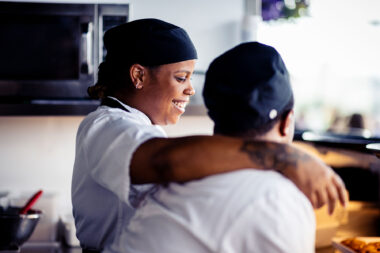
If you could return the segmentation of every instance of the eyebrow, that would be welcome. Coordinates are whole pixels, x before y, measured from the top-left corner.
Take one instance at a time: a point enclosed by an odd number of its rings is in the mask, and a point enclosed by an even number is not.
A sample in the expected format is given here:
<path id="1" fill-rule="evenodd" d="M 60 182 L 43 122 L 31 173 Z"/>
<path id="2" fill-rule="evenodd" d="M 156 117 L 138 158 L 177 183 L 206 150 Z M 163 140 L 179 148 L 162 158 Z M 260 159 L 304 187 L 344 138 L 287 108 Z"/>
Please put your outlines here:
<path id="1" fill-rule="evenodd" d="M 190 72 L 192 71 L 184 70 L 179 70 L 174 72 L 176 75 L 176 73 L 180 73 L 184 72 L 188 74 L 192 73 Z"/>

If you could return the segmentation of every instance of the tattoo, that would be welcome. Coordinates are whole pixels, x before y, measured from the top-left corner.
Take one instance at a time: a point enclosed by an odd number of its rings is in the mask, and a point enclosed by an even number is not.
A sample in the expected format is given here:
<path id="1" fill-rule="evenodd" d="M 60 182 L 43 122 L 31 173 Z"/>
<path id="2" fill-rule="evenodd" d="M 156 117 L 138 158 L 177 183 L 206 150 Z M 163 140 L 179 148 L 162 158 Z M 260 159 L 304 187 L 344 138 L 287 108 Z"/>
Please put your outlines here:
<path id="1" fill-rule="evenodd" d="M 275 170 L 281 173 L 285 170 L 290 168 L 293 169 L 298 169 L 300 164 L 306 164 L 310 159 L 310 157 L 304 153 L 288 145 L 279 143 L 267 142 L 261 142 L 245 140 L 240 150 L 243 152 L 247 153 L 251 161 L 259 166 L 263 169 L 268 170 Z"/>

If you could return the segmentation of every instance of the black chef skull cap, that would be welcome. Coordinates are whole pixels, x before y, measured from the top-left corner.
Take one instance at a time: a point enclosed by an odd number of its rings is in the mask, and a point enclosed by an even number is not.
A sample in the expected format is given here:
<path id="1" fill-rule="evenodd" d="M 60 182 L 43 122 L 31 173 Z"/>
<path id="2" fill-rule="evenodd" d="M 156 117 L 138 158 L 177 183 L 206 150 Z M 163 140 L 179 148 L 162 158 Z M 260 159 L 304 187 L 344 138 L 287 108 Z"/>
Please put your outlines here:
<path id="1" fill-rule="evenodd" d="M 275 120 L 286 110 L 290 110 L 289 103 L 293 108 L 293 94 L 287 69 L 280 55 L 273 47 L 256 42 L 243 43 L 231 49 L 215 59 L 210 65 L 206 75 L 205 83 L 203 93 L 205 104 L 208 110 L 208 114 L 215 123 L 214 130 L 217 133 L 229 133 L 227 134 L 240 133 L 262 127 L 269 122 Z"/>
<path id="2" fill-rule="evenodd" d="M 104 34 L 104 45 L 107 50 L 106 61 L 111 63 L 122 64 L 133 64 L 137 63 L 146 66 L 155 66 L 195 59 L 197 59 L 197 52 L 191 40 L 185 30 L 179 27 L 161 20 L 149 18 L 151 19 L 142 19 L 129 22 L 110 29 Z"/>

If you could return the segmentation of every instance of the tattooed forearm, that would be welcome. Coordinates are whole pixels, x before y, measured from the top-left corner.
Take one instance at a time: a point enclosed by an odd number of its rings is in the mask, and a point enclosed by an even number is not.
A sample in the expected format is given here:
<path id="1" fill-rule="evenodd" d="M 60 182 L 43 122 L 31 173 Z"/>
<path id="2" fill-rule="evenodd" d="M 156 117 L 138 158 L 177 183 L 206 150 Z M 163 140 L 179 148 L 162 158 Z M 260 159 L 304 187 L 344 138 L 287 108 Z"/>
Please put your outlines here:
<path id="1" fill-rule="evenodd" d="M 300 163 L 304 164 L 311 159 L 310 157 L 304 153 L 289 145 L 279 143 L 259 142 L 246 140 L 243 144 L 240 150 L 243 152 L 247 153 L 252 162 L 257 164 L 265 169 L 274 169 L 280 172 L 290 168 L 298 169 Z"/>

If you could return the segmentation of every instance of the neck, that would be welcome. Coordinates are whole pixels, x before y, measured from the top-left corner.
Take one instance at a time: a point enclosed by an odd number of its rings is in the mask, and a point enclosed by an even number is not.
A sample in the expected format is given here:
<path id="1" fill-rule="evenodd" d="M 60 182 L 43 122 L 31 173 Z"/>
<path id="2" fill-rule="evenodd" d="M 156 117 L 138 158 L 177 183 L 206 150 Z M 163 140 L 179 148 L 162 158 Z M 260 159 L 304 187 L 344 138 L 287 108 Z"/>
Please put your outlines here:
<path id="1" fill-rule="evenodd" d="M 275 131 L 273 129 L 268 132 L 259 136 L 257 136 L 253 137 L 253 140 L 261 141 L 265 141 L 274 142 L 283 143 L 285 142 L 281 136 Z"/>
<path id="2" fill-rule="evenodd" d="M 279 127 L 277 123 L 273 128 L 266 132 L 262 134 L 255 134 L 247 132 L 241 135 L 237 134 L 233 136 L 254 141 L 263 141 L 281 143 L 290 143 L 289 138 L 286 136 L 282 136 L 278 128 Z"/>
<path id="3" fill-rule="evenodd" d="M 149 108 L 146 107 L 150 105 L 142 101 L 141 97 L 139 97 L 135 96 L 134 94 L 130 94 L 126 95 L 125 94 L 120 92 L 121 93 L 116 93 L 112 95 L 114 97 L 121 101 L 123 103 L 133 108 L 138 110 L 143 113 L 150 119 L 153 124 L 155 124 L 151 117 L 149 113 Z"/>
<path id="4" fill-rule="evenodd" d="M 131 99 L 126 95 L 122 92 L 116 92 L 113 94 L 109 96 L 111 96 L 117 99 L 123 103 L 132 107 L 133 107 L 137 108 L 131 103 Z"/>

